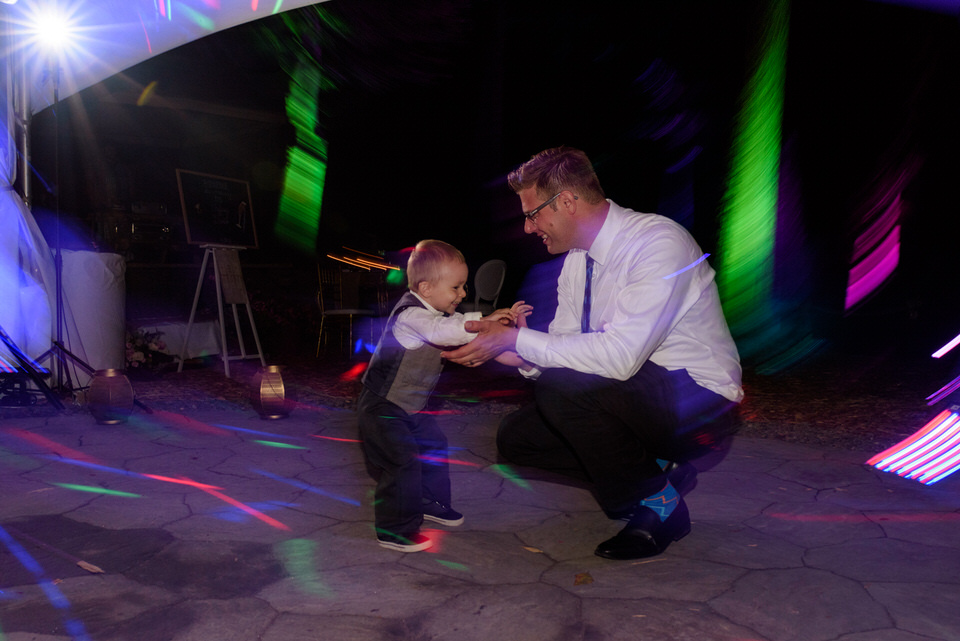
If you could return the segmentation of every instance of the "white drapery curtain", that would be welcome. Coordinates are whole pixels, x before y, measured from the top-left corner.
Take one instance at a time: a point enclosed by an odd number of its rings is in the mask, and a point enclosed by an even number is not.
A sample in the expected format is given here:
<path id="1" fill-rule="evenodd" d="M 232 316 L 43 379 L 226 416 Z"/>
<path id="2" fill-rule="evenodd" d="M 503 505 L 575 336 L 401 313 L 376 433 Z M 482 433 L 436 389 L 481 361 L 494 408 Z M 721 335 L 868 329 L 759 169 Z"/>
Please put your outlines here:
<path id="1" fill-rule="evenodd" d="M 0 70 L 2 77 L 2 102 L 3 133 L 0 137 L 0 325 L 23 352 L 32 357 L 38 357 L 50 347 L 55 311 L 51 294 L 54 290 L 55 276 L 53 256 L 31 213 L 13 187 L 17 168 L 17 149 L 15 141 L 15 115 L 13 105 L 13 84 L 15 72 L 11 67 L 11 55 L 6 55 L 9 33 L 3 36 L 4 49 L 3 64 Z"/>

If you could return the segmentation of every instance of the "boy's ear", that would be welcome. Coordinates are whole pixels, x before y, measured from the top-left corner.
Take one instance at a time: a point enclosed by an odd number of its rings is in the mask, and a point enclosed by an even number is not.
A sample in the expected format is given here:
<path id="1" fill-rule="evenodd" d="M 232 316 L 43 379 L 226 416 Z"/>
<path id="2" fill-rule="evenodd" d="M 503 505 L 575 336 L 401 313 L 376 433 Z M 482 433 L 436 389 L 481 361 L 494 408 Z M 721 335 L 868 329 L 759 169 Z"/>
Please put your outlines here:
<path id="1" fill-rule="evenodd" d="M 432 292 L 433 284 L 429 281 L 424 281 L 426 280 L 418 282 L 416 288 L 416 292 L 422 297 L 429 297 L 431 290 Z"/>

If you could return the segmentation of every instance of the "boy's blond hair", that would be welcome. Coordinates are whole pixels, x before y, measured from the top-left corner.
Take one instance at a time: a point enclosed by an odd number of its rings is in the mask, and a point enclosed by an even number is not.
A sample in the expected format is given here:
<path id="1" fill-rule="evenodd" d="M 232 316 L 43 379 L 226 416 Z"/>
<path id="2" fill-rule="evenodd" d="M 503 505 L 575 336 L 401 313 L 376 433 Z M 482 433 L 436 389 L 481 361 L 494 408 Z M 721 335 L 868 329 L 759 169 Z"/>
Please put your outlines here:
<path id="1" fill-rule="evenodd" d="M 453 246 L 443 241 L 428 239 L 417 243 L 410 255 L 407 265 L 407 276 L 408 286 L 410 290 L 416 291 L 421 282 L 436 283 L 441 278 L 443 264 L 451 262 L 466 264 L 463 254 Z"/>

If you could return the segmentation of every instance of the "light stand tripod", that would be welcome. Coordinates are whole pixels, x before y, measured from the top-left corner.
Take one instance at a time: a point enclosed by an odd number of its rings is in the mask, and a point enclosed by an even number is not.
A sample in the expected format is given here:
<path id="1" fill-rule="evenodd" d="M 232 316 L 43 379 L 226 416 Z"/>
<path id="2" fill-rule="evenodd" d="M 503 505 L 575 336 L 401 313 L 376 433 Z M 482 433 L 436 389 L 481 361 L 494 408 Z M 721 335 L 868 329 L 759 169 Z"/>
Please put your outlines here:
<path id="1" fill-rule="evenodd" d="M 44 394 L 53 407 L 59 410 L 65 409 L 62 403 L 42 378 L 47 373 L 42 371 L 38 364 L 21 351 L 0 325 L 0 339 L 14 360 L 11 372 L 3 372 L 9 375 L 16 376 L 26 376 Z M 20 384 L 20 391 L 16 396 L 22 401 L 26 395 L 25 382 L 21 378 L 18 382 L 15 378 L 14 385 Z M 0 358 L 1 365 L 4 359 Z"/>
<path id="2" fill-rule="evenodd" d="M 53 197 L 55 205 L 54 261 L 55 279 L 55 337 L 50 348 L 38 358 L 39 362 L 49 358 L 53 358 L 56 386 L 59 391 L 75 392 L 69 372 L 66 368 L 66 356 L 75 361 L 91 374 L 95 370 L 63 347 L 64 308 L 62 280 L 63 276 L 63 260 L 60 233 L 61 229 L 60 194 L 60 104 L 59 96 L 60 82 L 60 71 L 59 56 L 55 56 L 53 78 L 54 101 L 53 107 L 54 149 L 54 164 Z"/>

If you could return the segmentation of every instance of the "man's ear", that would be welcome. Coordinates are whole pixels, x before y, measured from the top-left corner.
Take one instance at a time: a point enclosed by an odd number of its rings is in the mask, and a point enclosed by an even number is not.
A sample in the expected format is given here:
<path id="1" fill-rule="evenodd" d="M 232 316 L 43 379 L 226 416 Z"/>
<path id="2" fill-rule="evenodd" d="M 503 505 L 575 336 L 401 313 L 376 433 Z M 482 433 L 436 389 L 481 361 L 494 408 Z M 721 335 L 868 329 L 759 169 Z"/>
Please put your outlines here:
<path id="1" fill-rule="evenodd" d="M 559 197 L 558 200 L 561 206 L 567 211 L 572 214 L 576 213 L 578 197 L 568 190 L 564 190 Z"/>

